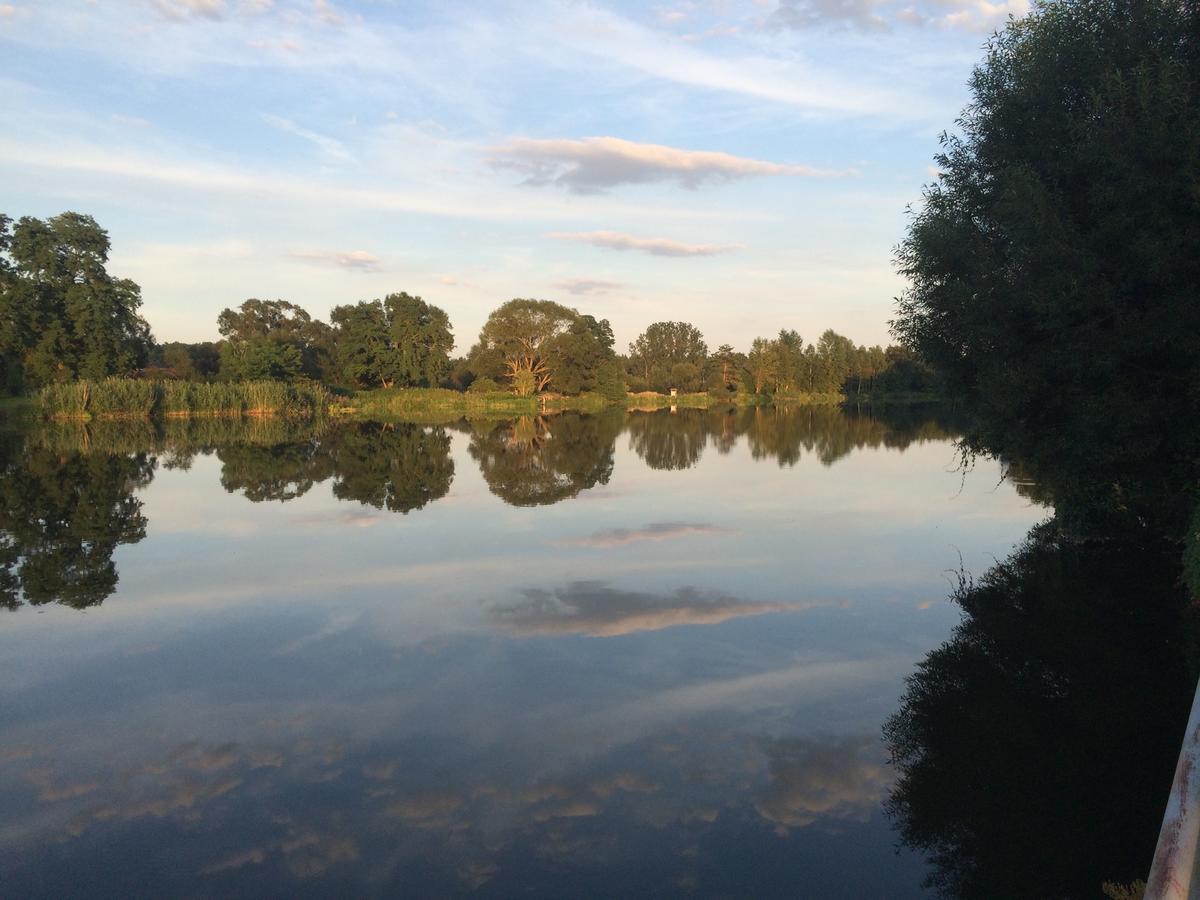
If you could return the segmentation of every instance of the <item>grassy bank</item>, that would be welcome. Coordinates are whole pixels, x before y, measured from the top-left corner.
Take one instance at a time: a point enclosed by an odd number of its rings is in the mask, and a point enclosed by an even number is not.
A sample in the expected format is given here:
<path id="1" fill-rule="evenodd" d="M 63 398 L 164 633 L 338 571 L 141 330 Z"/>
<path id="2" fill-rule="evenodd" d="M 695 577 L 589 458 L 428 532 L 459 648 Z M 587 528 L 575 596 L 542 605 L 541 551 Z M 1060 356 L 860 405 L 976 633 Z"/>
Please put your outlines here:
<path id="1" fill-rule="evenodd" d="M 520 396 L 505 392 L 463 392 L 438 388 L 392 388 L 357 392 L 339 411 L 365 417 L 377 418 L 493 415 L 498 416 L 531 415 L 548 411 L 571 411 L 594 412 L 619 404 L 593 393 L 571 396 L 549 393 L 530 396 Z"/>
<path id="2" fill-rule="evenodd" d="M 274 416 L 308 417 L 329 412 L 365 418 L 447 421 L 466 416 L 510 417 L 550 411 L 598 412 L 616 405 L 636 410 L 668 408 L 706 408 L 723 405 L 832 405 L 848 401 L 841 393 L 800 393 L 791 395 L 690 393 L 673 396 L 652 392 L 629 394 L 619 401 L 590 393 L 573 396 L 550 393 L 523 397 L 506 392 L 463 392 L 439 388 L 398 388 L 361 391 L 347 397 L 336 397 L 320 384 L 265 381 L 239 382 L 197 382 L 111 378 L 98 381 L 80 381 L 46 386 L 34 398 L 33 408 L 45 419 L 142 419 L 163 417 Z M 884 397 L 862 398 L 862 402 L 918 403 L 930 399 L 924 395 L 891 395 Z M 29 402 L 17 400 L 0 409 L 0 415 L 29 408 Z"/>
<path id="3" fill-rule="evenodd" d="M 222 416 L 280 416 L 307 417 L 326 414 L 334 398 L 327 389 L 317 384 L 292 384 L 274 381 L 216 382 L 159 381 L 123 378 L 109 378 L 99 381 L 81 380 L 67 383 L 46 385 L 34 398 L 42 417 L 54 419 L 146 419 L 155 417 Z"/>

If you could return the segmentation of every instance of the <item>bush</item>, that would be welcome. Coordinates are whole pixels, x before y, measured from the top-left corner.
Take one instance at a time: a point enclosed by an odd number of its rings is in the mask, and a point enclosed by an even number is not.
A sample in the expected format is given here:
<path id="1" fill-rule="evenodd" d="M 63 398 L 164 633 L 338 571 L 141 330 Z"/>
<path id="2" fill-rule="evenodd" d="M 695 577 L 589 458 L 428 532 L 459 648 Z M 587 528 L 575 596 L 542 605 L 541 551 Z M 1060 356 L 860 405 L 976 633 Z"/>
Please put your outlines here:
<path id="1" fill-rule="evenodd" d="M 487 376 L 473 380 L 467 389 L 470 393 L 496 393 L 502 391 L 501 386 L 493 379 Z"/>

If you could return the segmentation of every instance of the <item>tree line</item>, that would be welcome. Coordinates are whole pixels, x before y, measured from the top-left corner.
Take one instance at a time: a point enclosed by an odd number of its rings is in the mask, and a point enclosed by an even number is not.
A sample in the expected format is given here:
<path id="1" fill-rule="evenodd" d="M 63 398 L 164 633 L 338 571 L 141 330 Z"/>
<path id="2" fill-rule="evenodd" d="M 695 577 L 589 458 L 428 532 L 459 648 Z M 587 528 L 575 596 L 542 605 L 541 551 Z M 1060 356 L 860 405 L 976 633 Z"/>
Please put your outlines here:
<path id="1" fill-rule="evenodd" d="M 504 391 L 526 396 L 549 391 L 569 395 L 592 392 L 617 401 L 629 391 L 781 395 L 928 391 L 937 386 L 928 368 L 903 347 L 864 347 L 830 330 L 808 345 L 795 330 L 781 330 L 776 338 L 756 338 L 747 354 L 724 343 L 711 352 L 700 330 L 685 321 L 654 322 L 619 355 L 610 322 L 553 301 L 521 298 L 506 301 L 490 314 L 474 345 L 463 356 L 454 357 L 455 338 L 447 312 L 406 291 L 334 307 L 325 323 L 289 300 L 251 298 L 217 316 L 218 341 L 157 343 L 140 311 L 142 300 L 138 284 L 107 273 L 110 244 L 106 231 L 90 216 L 68 211 L 48 219 L 0 217 L 0 384 L 14 394 L 51 384 L 112 376 L 146 376 L 198 381 L 309 380 L 344 388 L 444 387 L 485 392 Z"/>

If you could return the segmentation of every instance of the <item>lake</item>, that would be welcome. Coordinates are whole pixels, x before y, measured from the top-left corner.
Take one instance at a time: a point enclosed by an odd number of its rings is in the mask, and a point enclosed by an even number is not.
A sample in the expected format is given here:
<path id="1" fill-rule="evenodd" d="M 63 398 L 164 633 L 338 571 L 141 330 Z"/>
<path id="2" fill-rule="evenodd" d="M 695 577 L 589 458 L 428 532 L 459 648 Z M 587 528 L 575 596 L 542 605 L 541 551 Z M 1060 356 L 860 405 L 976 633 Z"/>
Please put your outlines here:
<path id="1" fill-rule="evenodd" d="M 885 806 L 898 778 L 883 733 L 919 663 L 949 639 L 964 612 L 947 598 L 963 574 L 979 575 L 1007 556 L 1050 511 L 992 460 L 959 467 L 954 418 L 935 411 L 860 412 L 784 407 L 636 412 L 434 424 L 201 420 L 61 426 L 0 433 L 3 456 L 0 609 L 0 882 L 6 895 L 397 895 L 921 897 L 931 856 L 904 844 Z"/>

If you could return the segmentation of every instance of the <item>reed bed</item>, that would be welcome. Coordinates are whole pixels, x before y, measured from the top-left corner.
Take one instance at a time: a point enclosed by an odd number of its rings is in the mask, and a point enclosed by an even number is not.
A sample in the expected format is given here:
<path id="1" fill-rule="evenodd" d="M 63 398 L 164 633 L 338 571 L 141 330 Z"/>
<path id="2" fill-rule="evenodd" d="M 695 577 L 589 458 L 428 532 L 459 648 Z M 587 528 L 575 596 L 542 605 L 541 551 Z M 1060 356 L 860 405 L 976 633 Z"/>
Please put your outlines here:
<path id="1" fill-rule="evenodd" d="M 173 417 L 208 416 L 265 416 L 310 417 L 326 414 L 333 402 L 333 395 L 321 385 L 314 383 L 290 383 L 271 381 L 225 382 L 197 382 L 146 380 L 114 377 L 98 381 L 85 380 L 47 385 L 35 397 L 43 417 L 55 419 L 142 419 L 160 416 Z"/>

